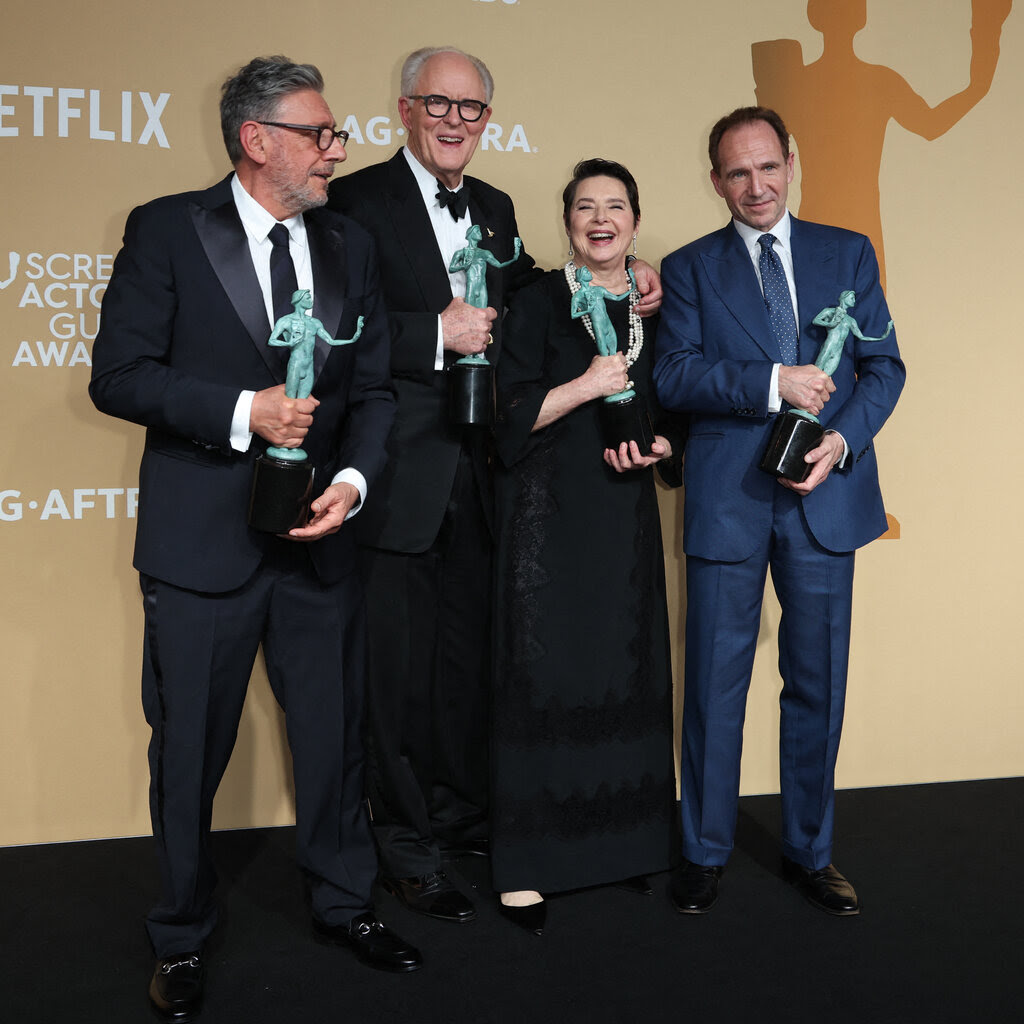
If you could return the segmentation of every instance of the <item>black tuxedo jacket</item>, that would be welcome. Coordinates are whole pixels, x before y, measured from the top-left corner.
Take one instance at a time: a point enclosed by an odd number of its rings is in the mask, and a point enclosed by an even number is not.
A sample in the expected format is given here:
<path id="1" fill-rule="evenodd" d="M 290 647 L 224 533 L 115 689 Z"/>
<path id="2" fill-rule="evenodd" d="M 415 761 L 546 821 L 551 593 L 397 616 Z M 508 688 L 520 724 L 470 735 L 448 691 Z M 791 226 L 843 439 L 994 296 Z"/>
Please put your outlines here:
<path id="1" fill-rule="evenodd" d="M 99 332 L 94 345 L 90 394 L 99 410 L 147 427 L 140 473 L 140 492 L 134 564 L 142 573 L 200 592 L 224 592 L 243 584 L 259 566 L 268 537 L 246 526 L 254 459 L 267 445 L 255 434 L 248 453 L 234 452 L 229 443 L 232 414 L 241 389 L 260 390 L 282 382 L 285 362 L 266 342 L 271 331 L 245 234 L 233 200 L 229 177 L 210 189 L 161 198 L 132 211 L 103 302 Z M 334 338 L 352 337 L 360 313 L 366 320 L 360 339 L 352 345 L 332 347 L 312 393 L 321 402 L 303 447 L 315 468 L 314 493 L 320 494 L 340 468 L 355 467 L 371 488 L 385 460 L 384 443 L 394 415 L 394 396 L 388 373 L 388 325 L 380 296 L 373 242 L 359 226 L 322 208 L 304 214 L 314 278 L 314 312 Z M 321 581 L 332 583 L 356 568 L 352 530 L 347 527 L 308 546 Z"/>
<path id="2" fill-rule="evenodd" d="M 416 180 L 401 149 L 391 159 L 332 181 L 328 206 L 355 218 L 375 239 L 380 260 L 382 289 L 392 331 L 391 369 L 398 396 L 398 410 L 388 446 L 389 462 L 357 520 L 357 535 L 361 544 L 404 553 L 419 553 L 429 548 L 437 536 L 452 489 L 459 453 L 468 429 L 448 423 L 445 373 L 434 370 L 437 344 L 437 317 L 453 299 L 449 278 Z M 513 205 L 508 195 L 475 178 L 465 176 L 471 194 L 469 209 L 472 222 L 494 232 L 482 242 L 501 262 L 510 258 L 518 231 Z M 488 302 L 499 314 L 493 330 L 494 343 L 486 353 L 494 364 L 500 355 L 501 316 L 512 292 L 541 274 L 525 251 L 514 264 L 504 269 L 487 268 Z M 489 476 L 485 465 L 476 475 L 486 487 Z M 446 367 L 459 355 L 445 352 Z M 490 495 L 485 493 L 485 508 L 490 516 Z"/>

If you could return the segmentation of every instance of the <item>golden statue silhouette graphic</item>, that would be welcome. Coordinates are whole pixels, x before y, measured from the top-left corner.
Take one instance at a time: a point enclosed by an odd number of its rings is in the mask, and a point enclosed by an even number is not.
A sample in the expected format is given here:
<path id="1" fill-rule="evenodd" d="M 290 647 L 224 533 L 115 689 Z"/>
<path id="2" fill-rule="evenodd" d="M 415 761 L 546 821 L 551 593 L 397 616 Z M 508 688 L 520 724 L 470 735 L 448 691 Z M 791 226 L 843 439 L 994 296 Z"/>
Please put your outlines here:
<path id="1" fill-rule="evenodd" d="M 890 119 L 929 141 L 946 133 L 985 96 L 991 85 L 999 55 L 1001 28 L 1012 6 L 1012 0 L 972 0 L 970 81 L 966 88 L 931 108 L 894 69 L 861 61 L 854 51 L 854 36 L 866 26 L 866 0 L 808 0 L 807 20 L 824 38 L 823 53 L 818 60 L 805 66 L 799 41 L 782 39 L 752 43 L 752 62 L 758 103 L 778 111 L 796 140 L 802 169 L 800 214 L 804 219 L 842 226 L 868 235 L 877 253 L 883 289 L 886 277 L 878 182 L 885 134 Z"/>
<path id="2" fill-rule="evenodd" d="M 887 280 L 880 210 L 879 175 L 885 135 L 890 119 L 928 141 L 940 137 L 966 115 L 989 91 L 998 60 L 1001 28 L 1012 7 L 1012 0 L 972 0 L 970 80 L 967 87 L 931 108 L 894 69 L 861 61 L 854 51 L 854 37 L 867 25 L 866 0 L 808 0 L 807 13 L 809 24 L 824 36 L 822 57 L 805 66 L 799 40 L 781 39 L 753 43 L 751 48 L 757 103 L 778 110 L 797 143 L 802 170 L 799 215 L 805 219 L 845 227 L 868 235 L 876 251 L 883 289 Z M 890 514 L 886 538 L 898 539 L 900 523 Z"/>

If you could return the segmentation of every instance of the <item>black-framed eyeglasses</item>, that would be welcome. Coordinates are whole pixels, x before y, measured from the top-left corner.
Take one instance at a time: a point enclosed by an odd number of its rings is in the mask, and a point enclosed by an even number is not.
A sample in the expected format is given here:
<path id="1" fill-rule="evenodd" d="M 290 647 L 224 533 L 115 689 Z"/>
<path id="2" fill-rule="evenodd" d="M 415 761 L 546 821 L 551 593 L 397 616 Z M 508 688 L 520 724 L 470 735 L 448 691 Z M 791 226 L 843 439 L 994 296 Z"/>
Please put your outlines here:
<path id="1" fill-rule="evenodd" d="M 484 102 L 470 99 L 454 100 L 446 96 L 438 94 L 431 94 L 427 95 L 411 95 L 406 99 L 415 100 L 420 99 L 424 101 L 427 112 L 432 117 L 441 118 L 446 116 L 453 105 L 457 106 L 459 114 L 463 121 L 471 123 L 479 121 L 487 107 Z"/>
<path id="2" fill-rule="evenodd" d="M 325 151 L 330 149 L 335 140 L 339 140 L 344 148 L 351 134 L 347 131 L 334 129 L 330 127 L 266 121 L 258 121 L 259 124 L 298 131 L 316 133 L 316 143 L 319 150 Z"/>

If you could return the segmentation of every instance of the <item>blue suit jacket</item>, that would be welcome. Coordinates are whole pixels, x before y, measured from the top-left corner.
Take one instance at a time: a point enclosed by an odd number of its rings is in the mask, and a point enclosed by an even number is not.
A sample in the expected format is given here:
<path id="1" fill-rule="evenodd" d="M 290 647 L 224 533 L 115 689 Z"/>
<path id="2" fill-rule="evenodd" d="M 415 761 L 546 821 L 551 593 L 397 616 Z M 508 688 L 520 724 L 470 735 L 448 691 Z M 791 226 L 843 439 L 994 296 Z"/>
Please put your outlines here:
<path id="1" fill-rule="evenodd" d="M 211 189 L 158 199 L 132 212 L 103 302 L 100 329 L 94 345 L 90 394 L 99 410 L 146 426 L 146 442 L 140 469 L 140 492 L 134 564 L 141 572 L 181 587 L 206 592 L 224 592 L 243 584 L 261 563 L 268 535 L 249 529 L 246 522 L 254 459 L 267 445 L 256 435 L 247 453 L 236 452 L 228 444 L 232 414 L 241 389 L 260 390 L 283 382 L 284 360 L 266 344 L 271 328 L 228 177 Z M 385 441 L 394 415 L 394 395 L 388 372 L 389 338 L 372 240 L 356 223 L 320 208 L 304 214 L 314 280 L 314 312 L 334 338 L 351 338 L 360 313 L 366 322 L 357 343 L 332 348 L 312 390 L 321 403 L 303 445 L 315 470 L 314 494 L 320 494 L 338 470 L 351 466 L 362 473 L 371 488 L 385 461 Z M 352 529 L 345 528 L 308 546 L 320 580 L 332 583 L 356 569 Z"/>
<path id="2" fill-rule="evenodd" d="M 656 347 L 655 385 L 664 408 L 691 412 L 692 421 L 685 461 L 684 552 L 707 559 L 740 562 L 768 542 L 777 480 L 758 468 L 774 419 L 766 410 L 773 363 L 782 362 L 752 263 L 741 237 L 731 224 L 672 253 L 662 264 L 664 298 Z M 873 440 L 894 407 L 906 379 L 894 332 L 883 342 L 861 342 L 851 333 L 833 379 L 836 389 L 820 416 L 823 426 L 840 432 L 851 448 L 847 462 L 801 501 L 806 521 L 817 541 L 832 552 L 850 551 L 872 541 L 887 528 L 878 482 Z M 882 336 L 891 318 L 879 282 L 877 260 L 865 235 L 792 219 L 792 247 L 800 329 L 799 364 L 813 364 L 826 330 L 810 322 L 823 308 L 836 306 L 841 291 L 853 288 L 858 298 L 851 312 L 865 336 Z"/>

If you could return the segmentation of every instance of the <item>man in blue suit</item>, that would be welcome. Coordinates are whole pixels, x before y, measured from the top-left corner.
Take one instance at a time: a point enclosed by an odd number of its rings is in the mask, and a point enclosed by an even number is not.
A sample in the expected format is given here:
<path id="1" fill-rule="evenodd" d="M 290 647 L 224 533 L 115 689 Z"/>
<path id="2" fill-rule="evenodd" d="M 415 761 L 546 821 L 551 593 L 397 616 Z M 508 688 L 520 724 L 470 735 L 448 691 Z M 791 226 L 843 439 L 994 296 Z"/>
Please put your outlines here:
<path id="1" fill-rule="evenodd" d="M 262 645 L 267 674 L 284 714 L 293 759 L 297 855 L 308 884 L 314 929 L 321 940 L 347 946 L 372 967 L 405 972 L 421 966 L 420 954 L 375 919 L 372 890 L 377 864 L 363 793 L 362 715 L 365 653 L 365 617 L 351 522 L 382 468 L 395 405 L 388 367 L 390 344 L 372 240 L 356 223 L 323 208 L 332 171 L 346 156 L 316 68 L 273 56 L 252 61 L 223 85 L 220 125 L 235 172 L 211 188 L 158 199 L 132 211 L 104 300 L 89 392 L 99 410 L 145 426 L 135 555 L 145 610 L 142 697 L 152 734 L 150 804 L 162 880 L 162 901 L 148 914 L 147 927 L 157 959 L 149 999 L 163 1021 L 191 1021 L 200 1011 L 203 988 L 203 947 L 217 920 L 209 836 L 214 797 L 232 750 L 251 670 Z M 269 445 L 304 449 L 315 472 L 311 519 L 284 537 L 259 532 L 246 524 L 255 460 Z M 316 353 L 313 395 L 291 399 L 285 392 L 286 351 L 267 345 L 273 323 L 290 305 L 295 289 L 309 290 L 315 315 L 334 338 L 352 338 L 361 315 L 366 323 L 357 342 Z"/>
<path id="2" fill-rule="evenodd" d="M 714 125 L 709 142 L 712 183 L 732 214 L 732 223 L 672 253 L 662 264 L 664 295 L 654 377 L 661 404 L 693 416 L 685 464 L 684 550 L 687 557 L 687 609 L 681 800 L 685 863 L 672 879 L 671 898 L 680 913 L 706 913 L 717 900 L 720 875 L 732 849 L 737 810 L 743 723 L 767 570 L 780 603 L 779 666 L 782 677 L 780 747 L 784 872 L 817 908 L 841 916 L 860 912 L 855 890 L 831 863 L 835 770 L 845 699 L 855 550 L 886 530 L 872 440 L 894 408 L 906 377 L 893 333 L 883 341 L 865 342 L 850 333 L 838 367 L 830 377 L 813 364 L 826 332 L 811 322 L 822 309 L 835 306 L 842 290 L 854 290 L 860 331 L 869 337 L 885 334 L 890 317 L 879 282 L 877 260 L 866 236 L 797 220 L 785 208 L 795 164 L 786 127 L 776 112 L 761 107 L 737 109 Z M 826 432 L 820 444 L 805 456 L 811 472 L 803 482 L 775 478 L 758 468 L 777 413 L 788 407 L 817 414 Z"/>

